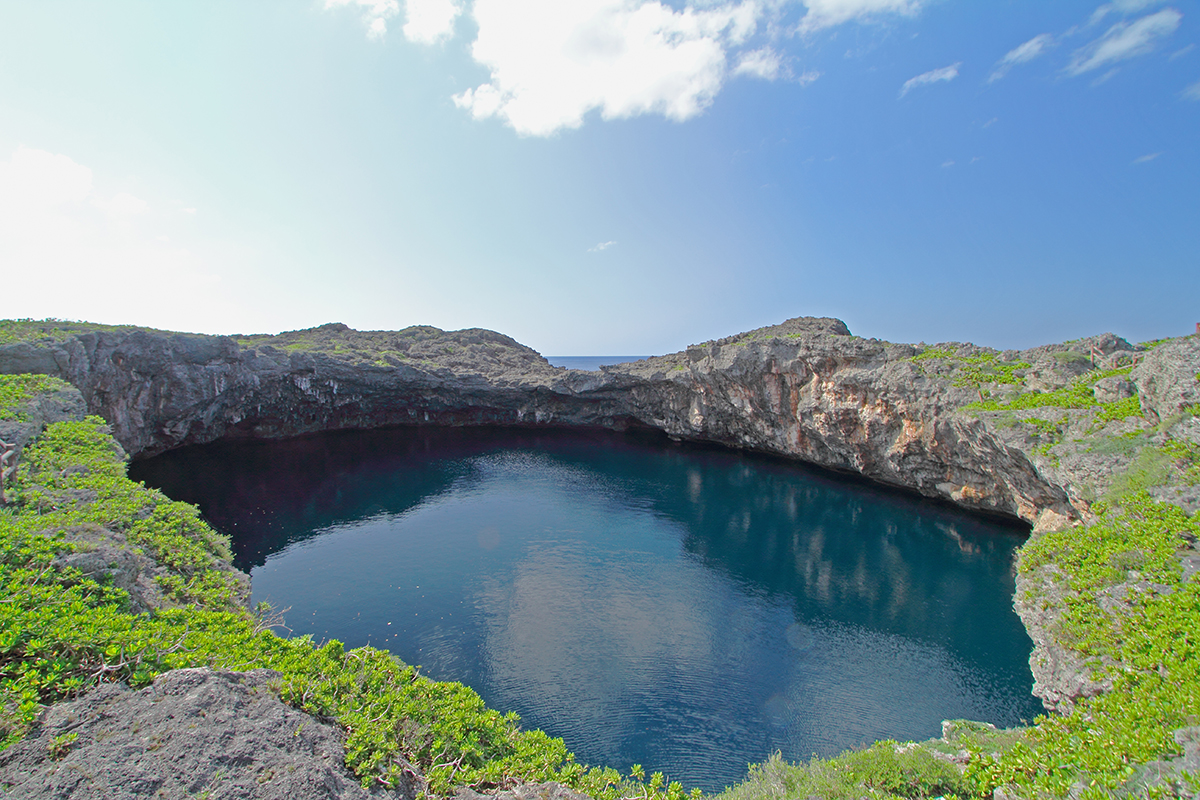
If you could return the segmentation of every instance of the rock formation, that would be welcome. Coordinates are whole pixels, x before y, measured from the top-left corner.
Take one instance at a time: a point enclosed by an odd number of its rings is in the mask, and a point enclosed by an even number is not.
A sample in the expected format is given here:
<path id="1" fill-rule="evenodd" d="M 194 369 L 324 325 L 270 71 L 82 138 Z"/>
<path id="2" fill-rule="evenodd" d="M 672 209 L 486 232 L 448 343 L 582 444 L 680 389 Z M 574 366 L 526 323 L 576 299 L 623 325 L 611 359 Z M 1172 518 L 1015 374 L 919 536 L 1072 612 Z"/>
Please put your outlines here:
<path id="1" fill-rule="evenodd" d="M 338 324 L 273 336 L 219 337 L 101 326 L 25 323 L 16 341 L 0 346 L 0 373 L 31 372 L 59 376 L 79 388 L 88 411 L 108 419 L 120 444 L 133 456 L 148 456 L 182 445 L 228 438 L 283 437 L 318 431 L 408 424 L 645 427 L 678 439 L 714 442 L 846 471 L 968 508 L 1023 519 L 1037 530 L 1059 528 L 1088 517 L 1090 504 L 1127 477 L 1140 453 L 1167 441 L 1200 443 L 1200 338 L 1175 339 L 1147 351 L 1111 334 L 1016 353 L 953 343 L 924 347 L 854 337 L 838 319 L 801 319 L 690 347 L 684 351 L 591 372 L 555 368 L 533 350 L 495 332 L 476 329 L 450 332 L 422 326 L 395 332 L 358 332 Z M 1016 606 L 1034 641 L 1035 691 L 1050 709 L 1069 710 L 1077 699 L 1104 690 L 1077 656 L 1055 642 L 1063 585 L 1053 570 L 1019 578 Z M 58 706 L 39 728 L 40 759 L 14 747 L 3 759 L 66 781 L 72 753 L 47 761 L 45 737 L 67 724 Z M 44 422 L 80 413 L 79 401 L 65 395 L 41 403 L 26 423 L 0 422 L 0 438 L 23 445 Z M 256 683 L 221 675 L 177 679 L 215 687 L 253 706 Z M 1153 492 L 1192 511 L 1200 506 L 1200 490 L 1186 481 L 1148 487 Z M 330 797 L 358 797 L 331 769 L 307 780 Z M 526 787 L 512 797 L 559 797 L 554 787 Z M 106 550 L 96 561 L 111 571 L 125 563 Z M 89 701 L 115 703 L 119 689 L 106 688 Z M 1039 405 L 1029 395 L 1057 393 L 1067 399 Z M 260 775 L 277 769 L 251 762 Z"/>
<path id="2" fill-rule="evenodd" d="M 640 426 L 660 429 L 674 438 L 715 442 L 795 458 L 941 498 L 967 508 L 1018 517 L 1034 523 L 1076 518 L 1079 513 L 1061 483 L 1046 478 L 1023 450 L 1003 441 L 984 420 L 954 412 L 977 397 L 974 391 L 925 370 L 913 359 L 919 348 L 854 337 L 838 320 L 804 318 L 689 348 L 683 352 L 595 372 L 556 369 L 534 351 L 491 331 L 469 330 L 446 333 L 428 327 L 366 334 L 336 324 L 274 337 L 214 337 L 139 330 L 91 330 L 0 347 L 0 371 L 58 375 L 81 389 L 90 412 L 108 419 L 118 440 L 135 457 L 225 437 L 282 437 L 323 430 L 407 424 L 591 425 L 617 429 Z"/>
<path id="3" fill-rule="evenodd" d="M 283 704 L 269 687 L 277 673 L 264 669 L 241 672 L 183 669 L 164 673 L 150 686 L 135 692 L 121 685 L 106 684 L 79 699 L 50 706 L 29 735 L 0 754 L 0 771 L 10 797 L 32 800 L 69 797 L 78 800 L 107 800 L 114 798 L 206 797 L 212 800 L 255 798 L 262 800 L 364 800 L 384 794 L 363 789 L 344 766 L 343 734 L 338 728 Z"/>

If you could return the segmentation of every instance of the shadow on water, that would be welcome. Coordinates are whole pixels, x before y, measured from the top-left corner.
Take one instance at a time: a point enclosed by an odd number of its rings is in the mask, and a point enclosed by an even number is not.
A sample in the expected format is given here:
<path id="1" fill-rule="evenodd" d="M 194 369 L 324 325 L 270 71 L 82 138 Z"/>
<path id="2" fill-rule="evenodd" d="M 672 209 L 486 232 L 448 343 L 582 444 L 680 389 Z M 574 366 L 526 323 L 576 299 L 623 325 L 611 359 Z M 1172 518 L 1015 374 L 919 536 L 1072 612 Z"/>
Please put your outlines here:
<path id="1" fill-rule="evenodd" d="M 521 713 L 525 725 L 563 736 L 582 761 L 626 767 L 635 762 L 711 791 L 742 778 L 746 764 L 780 748 L 790 759 L 830 753 L 879 738 L 928 738 L 944 717 L 967 717 L 1010 725 L 1037 714 L 1028 667 L 1029 640 L 1011 608 L 1013 552 L 1025 536 L 1016 528 L 774 459 L 598 431 L 409 428 L 329 434 L 277 442 L 219 443 L 176 451 L 131 466 L 131 475 L 199 507 L 214 526 L 232 536 L 237 564 L 253 573 L 255 597 L 293 608 L 287 618 L 296 633 L 386 647 L 434 677 L 467 682 L 493 706 Z"/>

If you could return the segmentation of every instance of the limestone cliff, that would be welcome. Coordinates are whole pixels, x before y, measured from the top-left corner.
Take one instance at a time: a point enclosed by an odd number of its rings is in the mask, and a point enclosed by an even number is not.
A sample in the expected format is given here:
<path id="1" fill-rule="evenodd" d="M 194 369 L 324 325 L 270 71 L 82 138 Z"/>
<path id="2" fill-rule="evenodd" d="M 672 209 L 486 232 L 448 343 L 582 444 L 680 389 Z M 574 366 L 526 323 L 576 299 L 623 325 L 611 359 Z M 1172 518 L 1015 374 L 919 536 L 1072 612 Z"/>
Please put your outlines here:
<path id="1" fill-rule="evenodd" d="M 90 411 L 108 419 L 120 443 L 135 457 L 224 437 L 282 437 L 322 430 L 408 424 L 590 425 L 619 429 L 640 425 L 659 429 L 676 438 L 716 442 L 786 456 L 948 500 L 963 507 L 1019 517 L 1032 523 L 1078 516 L 1062 483 L 1046 478 L 1023 449 L 1007 444 L 985 420 L 955 412 L 975 398 L 975 393 L 915 363 L 919 348 L 854 337 L 838 320 L 801 318 L 727 339 L 690 347 L 684 352 L 591 373 L 554 368 L 537 353 L 500 334 L 479 330 L 444 332 L 431 328 L 365 333 L 334 325 L 272 337 L 213 337 L 134 329 L 54 331 L 0 347 L 0 371 L 59 375 L 81 389 Z"/>

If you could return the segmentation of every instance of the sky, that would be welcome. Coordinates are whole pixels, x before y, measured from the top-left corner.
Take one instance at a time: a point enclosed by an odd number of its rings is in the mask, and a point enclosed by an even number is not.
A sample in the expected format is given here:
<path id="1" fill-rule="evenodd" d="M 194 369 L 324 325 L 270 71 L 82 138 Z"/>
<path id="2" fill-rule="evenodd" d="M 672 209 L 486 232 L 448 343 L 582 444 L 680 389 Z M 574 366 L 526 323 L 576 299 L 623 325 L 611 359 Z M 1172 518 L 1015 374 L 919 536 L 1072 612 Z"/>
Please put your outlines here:
<path id="1" fill-rule="evenodd" d="M 1200 3 L 1144 0 L 254 0 L 105 1 L 0 0 L 0 317 L 73 319 L 211 333 L 271 333 L 339 321 L 364 331 L 425 325 L 499 330 L 548 355 L 653 355 L 802 315 L 840 317 L 860 336 L 912 342 L 970 341 L 999 348 L 1019 348 L 1111 331 L 1135 341 L 1192 333 L 1200 310 Z"/>

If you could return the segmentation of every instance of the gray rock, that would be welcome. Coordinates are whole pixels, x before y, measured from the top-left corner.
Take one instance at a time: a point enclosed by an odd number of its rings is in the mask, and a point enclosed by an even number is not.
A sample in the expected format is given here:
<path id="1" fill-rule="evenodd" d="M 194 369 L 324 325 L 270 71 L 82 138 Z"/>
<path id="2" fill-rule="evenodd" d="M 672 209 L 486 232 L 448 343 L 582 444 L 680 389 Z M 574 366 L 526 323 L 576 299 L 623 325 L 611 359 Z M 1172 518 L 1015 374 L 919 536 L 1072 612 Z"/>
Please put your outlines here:
<path id="1" fill-rule="evenodd" d="M 1107 403 L 1122 400 L 1132 397 L 1137 393 L 1137 388 L 1134 383 L 1118 375 L 1100 379 L 1093 387 L 1093 395 L 1098 403 Z"/>
<path id="2" fill-rule="evenodd" d="M 456 800 L 592 800 L 589 796 L 574 791 L 556 782 L 546 782 L 538 784 L 523 784 L 510 789 L 491 793 L 481 793 L 466 787 L 460 788 L 455 796 Z"/>
<path id="3" fill-rule="evenodd" d="M 1029 661 L 1034 680 L 1033 694 L 1039 697 L 1048 711 L 1070 714 L 1079 699 L 1098 695 L 1112 688 L 1111 678 L 1093 678 L 1093 671 L 1078 652 L 1062 645 L 1056 635 L 1065 606 L 1064 597 L 1068 591 L 1064 575 L 1054 567 L 1044 567 L 1032 574 L 1017 574 L 1014 606 L 1029 634 L 1034 646 Z"/>
<path id="4" fill-rule="evenodd" d="M 241 673 L 188 668 L 162 674 L 150 687 L 137 691 L 110 683 L 79 699 L 50 706 L 29 735 L 0 754 L 0 784 L 12 798 L 68 800 L 109 800 L 116 798 L 206 797 L 210 800 L 335 800 L 352 800 L 393 795 L 363 789 L 344 766 L 344 749 L 339 729 L 283 704 L 268 686 L 279 675 L 267 669 Z"/>
<path id="5" fill-rule="evenodd" d="M 1131 377 L 1137 385 L 1143 409 L 1162 421 L 1167 421 L 1200 403 L 1200 336 L 1192 336 L 1165 342 L 1149 351 L 1131 373 Z"/>
<path id="6" fill-rule="evenodd" d="M 795 458 L 955 502 L 965 507 L 1019 517 L 1036 524 L 1047 511 L 1055 521 L 1077 517 L 1065 489 L 1042 475 L 1026 453 L 1003 442 L 983 421 L 953 411 L 976 398 L 975 393 L 924 372 L 910 360 L 918 348 L 853 337 L 839 320 L 801 318 L 692 347 L 683 352 L 593 372 L 555 369 L 536 352 L 494 332 L 475 329 L 449 333 L 425 327 L 396 332 L 356 332 L 338 324 L 274 337 L 209 337 L 140 330 L 83 332 L 40 344 L 0 347 L 0 372 L 41 365 L 79 386 L 91 411 L 108 419 L 118 440 L 135 456 L 222 438 L 275 438 L 323 430 L 406 424 L 586 425 L 620 429 L 636 426 L 659 428 L 674 438 L 712 442 Z"/>

